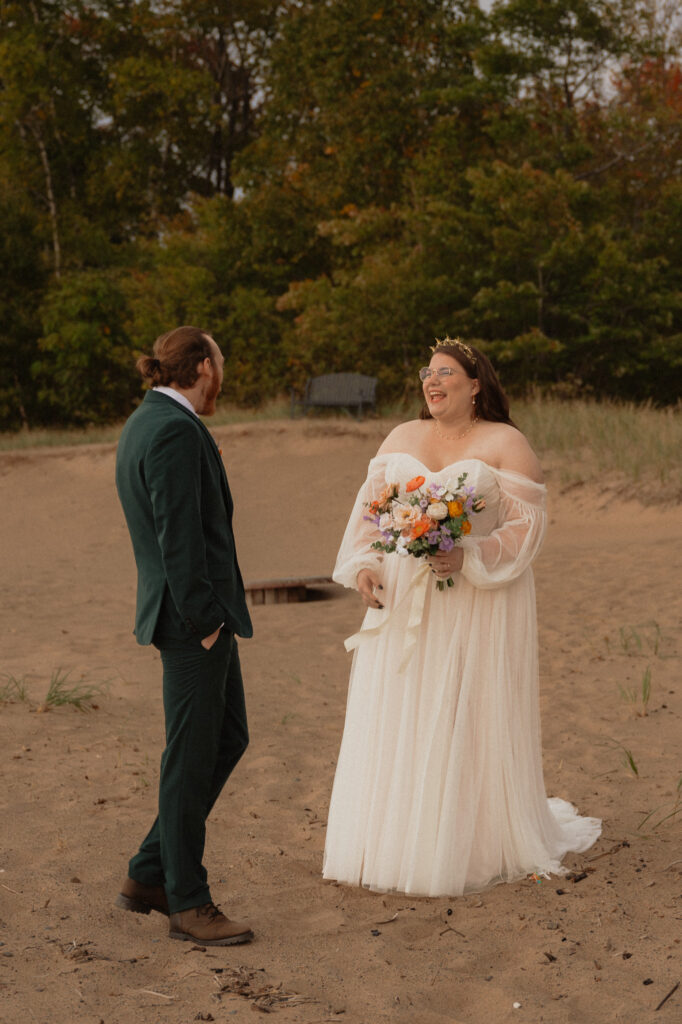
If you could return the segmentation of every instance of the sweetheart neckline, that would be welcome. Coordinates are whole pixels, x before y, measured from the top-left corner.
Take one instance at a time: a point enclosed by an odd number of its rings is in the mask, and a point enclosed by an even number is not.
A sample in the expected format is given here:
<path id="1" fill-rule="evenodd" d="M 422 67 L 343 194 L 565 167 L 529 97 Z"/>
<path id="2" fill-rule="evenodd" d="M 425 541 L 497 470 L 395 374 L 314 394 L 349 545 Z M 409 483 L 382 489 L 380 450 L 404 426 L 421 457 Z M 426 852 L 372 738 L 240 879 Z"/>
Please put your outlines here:
<path id="1" fill-rule="evenodd" d="M 439 470 L 432 470 L 419 458 L 408 452 L 400 451 L 394 452 L 386 452 L 379 456 L 375 456 L 373 460 L 379 458 L 387 458 L 393 456 L 405 456 L 417 463 L 430 475 L 439 475 L 443 473 L 447 470 L 451 470 L 455 466 L 470 463 L 479 463 L 487 469 L 494 475 L 504 475 L 518 478 L 528 484 L 532 484 L 536 488 L 546 491 L 546 484 L 537 481 L 526 475 L 514 470 L 501 469 L 494 467 L 482 459 L 476 457 L 460 459 L 455 461 Z"/>
<path id="2" fill-rule="evenodd" d="M 397 451 L 384 453 L 385 457 L 400 455 L 410 458 L 417 463 L 431 475 L 438 475 L 455 466 L 465 463 L 475 462 L 479 463 L 494 473 L 500 471 L 483 460 L 475 457 L 456 460 L 449 464 L 438 470 L 431 470 L 422 460 L 408 452 Z"/>

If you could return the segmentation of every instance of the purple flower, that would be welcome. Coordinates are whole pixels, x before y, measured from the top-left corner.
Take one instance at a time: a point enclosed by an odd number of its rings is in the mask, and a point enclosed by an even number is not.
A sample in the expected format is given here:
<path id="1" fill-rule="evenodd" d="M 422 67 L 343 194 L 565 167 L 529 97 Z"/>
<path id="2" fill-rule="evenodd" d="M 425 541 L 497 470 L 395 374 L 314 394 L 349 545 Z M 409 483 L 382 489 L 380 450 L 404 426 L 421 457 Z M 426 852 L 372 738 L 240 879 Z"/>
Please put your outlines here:
<path id="1" fill-rule="evenodd" d="M 429 544 L 433 545 L 438 544 L 441 538 L 441 534 L 439 530 L 435 530 L 427 533 L 426 538 Z"/>
<path id="2" fill-rule="evenodd" d="M 424 510 L 428 508 L 429 502 L 427 498 L 423 497 L 422 496 L 419 503 L 420 507 Z"/>
<path id="3" fill-rule="evenodd" d="M 447 534 L 441 536 L 441 540 L 439 546 L 439 550 L 446 552 L 451 551 L 454 546 L 454 541 L 451 535 Z"/>

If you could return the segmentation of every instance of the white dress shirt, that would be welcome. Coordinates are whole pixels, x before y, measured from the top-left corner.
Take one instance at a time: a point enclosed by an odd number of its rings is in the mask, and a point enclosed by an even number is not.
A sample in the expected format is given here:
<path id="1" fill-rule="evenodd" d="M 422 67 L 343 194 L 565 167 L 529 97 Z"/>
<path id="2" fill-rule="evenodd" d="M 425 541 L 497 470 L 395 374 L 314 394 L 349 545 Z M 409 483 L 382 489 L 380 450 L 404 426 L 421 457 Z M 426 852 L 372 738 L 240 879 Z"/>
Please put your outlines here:
<path id="1" fill-rule="evenodd" d="M 166 395 L 191 411 L 194 415 L 198 415 L 191 403 L 183 394 L 172 388 L 165 386 L 158 386 L 151 389 L 153 390 Z"/>

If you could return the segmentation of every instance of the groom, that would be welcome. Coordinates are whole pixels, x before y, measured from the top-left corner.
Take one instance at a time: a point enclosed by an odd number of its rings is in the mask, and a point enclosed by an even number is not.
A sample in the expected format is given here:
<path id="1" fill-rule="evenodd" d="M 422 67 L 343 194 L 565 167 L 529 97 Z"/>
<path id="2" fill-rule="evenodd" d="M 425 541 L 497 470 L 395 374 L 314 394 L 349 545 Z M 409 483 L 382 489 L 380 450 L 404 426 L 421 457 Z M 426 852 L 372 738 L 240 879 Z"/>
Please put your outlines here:
<path id="1" fill-rule="evenodd" d="M 152 388 L 124 426 L 117 451 L 116 482 L 133 546 L 138 574 L 135 632 L 138 644 L 157 646 L 162 659 L 166 744 L 161 760 L 158 817 L 129 865 L 129 872 L 115 903 L 124 909 L 148 914 L 152 909 L 170 917 L 170 937 L 214 946 L 246 942 L 254 937 L 249 925 L 229 920 L 212 902 L 203 861 L 206 818 L 249 741 L 236 635 L 248 638 L 252 633 L 231 525 L 233 506 L 220 452 L 198 415 L 212 415 L 223 378 L 223 355 L 209 333 L 186 325 L 157 338 L 152 356 L 141 357 L 136 366 Z"/>

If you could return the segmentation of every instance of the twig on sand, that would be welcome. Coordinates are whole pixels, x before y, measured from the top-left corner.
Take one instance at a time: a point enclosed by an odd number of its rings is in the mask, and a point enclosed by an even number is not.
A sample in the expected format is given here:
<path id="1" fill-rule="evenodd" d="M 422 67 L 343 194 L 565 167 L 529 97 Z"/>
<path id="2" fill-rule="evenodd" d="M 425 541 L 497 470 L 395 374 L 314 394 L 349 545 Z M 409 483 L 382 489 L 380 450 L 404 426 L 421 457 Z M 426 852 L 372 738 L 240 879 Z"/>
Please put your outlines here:
<path id="1" fill-rule="evenodd" d="M 304 1003 L 312 1003 L 314 1000 L 296 993 L 283 990 L 281 982 L 276 986 L 267 983 L 256 976 L 263 971 L 249 970 L 243 967 L 229 969 L 228 977 L 219 979 L 214 977 L 221 993 L 225 992 L 240 995 L 252 1001 L 252 1008 L 267 1013 L 272 1012 L 278 1006 L 295 1006 Z"/>
<path id="2" fill-rule="evenodd" d="M 154 990 L 142 989 L 137 990 L 142 993 L 160 997 L 172 1001 L 174 997 L 159 992 Z"/>
<path id="3" fill-rule="evenodd" d="M 21 895 L 21 893 L 20 893 L 6 885 L 4 883 L 0 883 L 1 886 L 12 893 L 17 895 Z"/>
<path id="4" fill-rule="evenodd" d="M 627 840 L 623 840 L 611 847 L 610 849 L 588 859 L 588 864 L 602 858 L 613 854 L 624 848 L 628 848 L 630 844 Z"/>
<path id="5" fill-rule="evenodd" d="M 376 925 L 382 925 L 394 922 L 398 917 L 398 911 L 393 916 L 387 919 L 375 922 Z"/>
<path id="6" fill-rule="evenodd" d="M 678 981 L 655 1008 L 655 1012 L 661 1009 L 670 997 L 676 992 L 680 985 L 680 982 Z"/>

